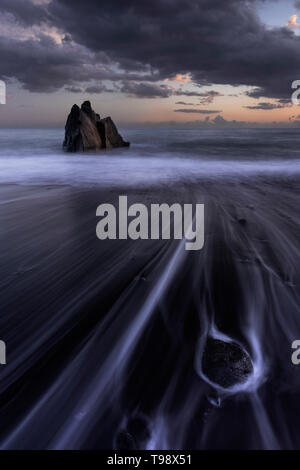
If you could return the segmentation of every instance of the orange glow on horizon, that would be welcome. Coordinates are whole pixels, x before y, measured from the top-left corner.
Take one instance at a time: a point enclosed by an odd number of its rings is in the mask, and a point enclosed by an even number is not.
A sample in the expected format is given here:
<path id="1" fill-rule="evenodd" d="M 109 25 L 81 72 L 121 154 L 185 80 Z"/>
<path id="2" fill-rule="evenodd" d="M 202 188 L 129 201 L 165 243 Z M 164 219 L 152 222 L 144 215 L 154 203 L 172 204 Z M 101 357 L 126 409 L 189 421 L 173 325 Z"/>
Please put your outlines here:
<path id="1" fill-rule="evenodd" d="M 179 74 L 178 73 L 175 77 L 168 79 L 163 80 L 166 82 L 169 81 L 173 81 L 181 83 L 187 83 L 191 81 L 191 79 L 189 75 Z"/>

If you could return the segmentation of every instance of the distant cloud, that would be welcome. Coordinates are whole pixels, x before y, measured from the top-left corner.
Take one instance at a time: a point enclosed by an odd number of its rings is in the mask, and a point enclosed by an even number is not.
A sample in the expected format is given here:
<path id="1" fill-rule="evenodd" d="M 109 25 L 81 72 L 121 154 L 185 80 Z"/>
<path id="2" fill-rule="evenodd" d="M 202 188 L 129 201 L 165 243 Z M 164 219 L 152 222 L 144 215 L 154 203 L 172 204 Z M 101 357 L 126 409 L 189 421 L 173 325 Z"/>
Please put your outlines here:
<path id="1" fill-rule="evenodd" d="M 216 114 L 221 112 L 223 112 L 219 110 L 215 110 L 193 109 L 175 109 L 174 112 L 190 113 L 207 114 Z"/>
<path id="2" fill-rule="evenodd" d="M 178 128 L 185 129 L 234 129 L 247 128 L 245 129 L 254 128 L 296 128 L 300 128 L 300 120 L 296 119 L 289 122 L 281 121 L 274 121 L 269 123 L 263 122 L 264 123 L 232 120 L 227 120 L 219 115 L 212 119 L 210 119 L 196 120 L 181 122 L 176 121 L 144 122 L 121 123 L 124 127 L 136 129 L 141 128 L 159 128 L 174 129 Z"/>
<path id="3" fill-rule="evenodd" d="M 298 18 L 298 16 L 299 15 L 296 14 L 292 15 L 287 24 L 287 27 L 291 29 L 294 29 L 299 27 L 300 26 L 297 22 Z"/>
<path id="4" fill-rule="evenodd" d="M 278 109 L 286 107 L 284 104 L 276 104 L 265 102 L 261 102 L 256 105 L 250 106 L 244 106 L 244 108 L 252 110 L 271 110 Z"/>
<path id="5" fill-rule="evenodd" d="M 215 98 L 223 96 L 221 93 L 217 92 L 212 90 L 213 91 L 210 91 L 199 94 L 201 97 L 200 103 L 205 105 L 213 103 Z"/>
<path id="6" fill-rule="evenodd" d="M 178 105 L 182 105 L 191 106 L 195 106 L 195 105 L 194 103 L 190 103 L 182 101 L 179 101 L 174 104 Z"/>
<path id="7" fill-rule="evenodd" d="M 201 98 L 200 101 L 201 104 L 211 104 L 216 96 L 224 96 L 220 93 L 212 90 L 211 91 L 201 92 L 190 90 L 186 91 L 185 91 L 181 89 L 174 91 L 173 95 L 180 96 L 197 97 Z"/>
<path id="8" fill-rule="evenodd" d="M 264 95 L 264 91 L 263 89 L 259 87 L 255 87 L 254 89 L 245 92 L 245 95 L 250 97 L 256 99 L 262 98 Z"/>

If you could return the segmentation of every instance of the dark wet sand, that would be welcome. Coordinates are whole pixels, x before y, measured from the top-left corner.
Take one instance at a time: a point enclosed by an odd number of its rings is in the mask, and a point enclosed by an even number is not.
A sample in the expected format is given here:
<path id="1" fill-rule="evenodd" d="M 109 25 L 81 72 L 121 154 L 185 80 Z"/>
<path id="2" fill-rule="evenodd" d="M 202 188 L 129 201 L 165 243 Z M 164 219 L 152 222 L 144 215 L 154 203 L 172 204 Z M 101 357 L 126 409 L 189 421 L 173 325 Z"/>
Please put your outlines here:
<path id="1" fill-rule="evenodd" d="M 0 239 L 1 253 L 0 306 L 0 338 L 7 343 L 7 366 L 1 366 L 0 395 L 0 443 L 2 448 L 32 449 L 59 448 L 110 448 L 124 447 L 184 449 L 239 448 L 300 448 L 300 414 L 297 397 L 300 390 L 300 370 L 291 364 L 291 341 L 300 338 L 299 280 L 299 182 L 295 179 L 272 179 L 255 178 L 236 181 L 204 181 L 198 184 L 133 190 L 90 188 L 76 188 L 69 186 L 31 186 L 3 185 L 0 189 Z M 96 237 L 96 207 L 103 202 L 116 203 L 120 194 L 128 195 L 129 202 L 205 203 L 205 246 L 201 252 L 187 253 L 175 241 L 99 241 Z M 212 406 L 210 397 L 217 394 L 201 375 L 201 347 L 212 324 L 222 333 L 241 343 L 256 364 L 257 380 L 252 388 L 221 398 L 222 407 Z"/>

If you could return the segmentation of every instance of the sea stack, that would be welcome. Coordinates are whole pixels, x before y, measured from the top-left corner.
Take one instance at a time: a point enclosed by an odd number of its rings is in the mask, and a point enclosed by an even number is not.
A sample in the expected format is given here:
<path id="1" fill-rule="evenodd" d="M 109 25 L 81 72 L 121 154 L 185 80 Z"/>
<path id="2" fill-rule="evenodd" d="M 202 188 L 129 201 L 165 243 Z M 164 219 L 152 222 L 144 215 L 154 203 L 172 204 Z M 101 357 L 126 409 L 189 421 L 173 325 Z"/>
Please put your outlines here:
<path id="1" fill-rule="evenodd" d="M 127 147 L 131 144 L 123 140 L 118 131 L 114 123 L 110 117 L 101 118 L 92 108 L 90 101 L 85 101 L 80 108 L 77 104 L 74 104 L 68 117 L 65 128 L 65 137 L 63 145 L 64 150 L 70 152 L 93 150 L 109 149 L 119 147 Z"/>

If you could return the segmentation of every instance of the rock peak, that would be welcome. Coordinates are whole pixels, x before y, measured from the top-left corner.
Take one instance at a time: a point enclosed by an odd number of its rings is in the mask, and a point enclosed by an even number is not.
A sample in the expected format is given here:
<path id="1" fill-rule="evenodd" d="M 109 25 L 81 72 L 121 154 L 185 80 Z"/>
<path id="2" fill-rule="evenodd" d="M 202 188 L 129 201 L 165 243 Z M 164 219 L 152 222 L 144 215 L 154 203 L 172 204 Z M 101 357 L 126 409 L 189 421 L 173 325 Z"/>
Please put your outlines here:
<path id="1" fill-rule="evenodd" d="M 84 101 L 81 106 L 81 109 L 76 103 L 72 106 L 71 111 L 67 119 L 65 130 L 65 137 L 63 145 L 64 150 L 71 152 L 90 150 L 96 150 L 121 147 L 128 147 L 130 144 L 124 141 L 118 132 L 117 128 L 111 118 L 112 117 L 108 117 L 101 119 L 99 114 L 95 113 L 93 109 L 90 101 Z"/>

